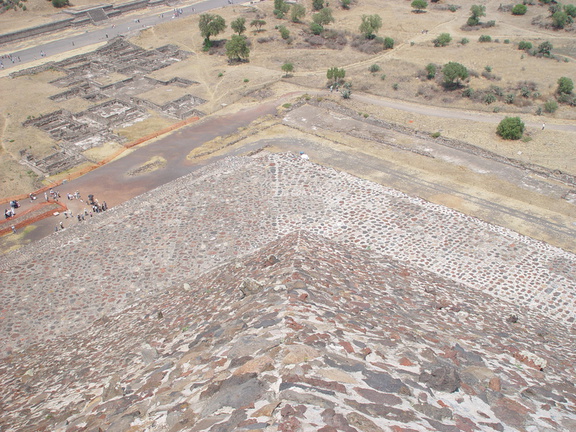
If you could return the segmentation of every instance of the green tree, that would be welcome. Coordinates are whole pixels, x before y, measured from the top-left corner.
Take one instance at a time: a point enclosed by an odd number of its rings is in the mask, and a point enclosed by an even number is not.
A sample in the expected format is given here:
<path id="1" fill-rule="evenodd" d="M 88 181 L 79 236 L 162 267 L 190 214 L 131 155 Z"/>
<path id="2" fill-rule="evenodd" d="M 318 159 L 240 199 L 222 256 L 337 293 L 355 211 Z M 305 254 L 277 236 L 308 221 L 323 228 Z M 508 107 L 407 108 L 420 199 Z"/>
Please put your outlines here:
<path id="1" fill-rule="evenodd" d="M 313 0 L 312 3 L 313 10 L 318 11 L 324 8 L 324 0 Z"/>
<path id="2" fill-rule="evenodd" d="M 245 36 L 237 35 L 233 35 L 230 40 L 226 44 L 226 54 L 231 61 L 238 61 L 247 60 L 249 56 L 250 50 L 248 46 L 247 39 Z"/>
<path id="3" fill-rule="evenodd" d="M 282 66 L 281 68 L 285 73 L 284 77 L 288 77 L 294 71 L 294 67 L 292 63 L 288 62 L 285 62 Z"/>
<path id="4" fill-rule="evenodd" d="M 295 23 L 297 23 L 301 21 L 301 20 L 305 15 L 306 14 L 306 10 L 304 6 L 298 3 L 295 4 L 291 6 L 291 21 Z"/>
<path id="5" fill-rule="evenodd" d="M 470 10 L 471 14 L 471 15 L 468 19 L 467 24 L 470 26 L 474 26 L 480 24 L 480 17 L 485 16 L 486 16 L 486 7 L 482 5 L 473 5 Z"/>
<path id="6" fill-rule="evenodd" d="M 344 9 L 349 10 L 351 5 L 351 0 L 341 0 L 341 7 Z"/>
<path id="7" fill-rule="evenodd" d="M 413 0 L 411 4 L 411 6 L 415 12 L 420 13 L 426 9 L 428 5 L 428 4 L 426 0 Z"/>
<path id="8" fill-rule="evenodd" d="M 218 15 L 212 14 L 200 14 L 199 26 L 200 32 L 202 37 L 204 37 L 204 47 L 205 49 L 209 48 L 212 44 L 210 40 L 210 36 L 215 36 L 224 31 L 226 27 L 226 24 L 224 18 Z"/>
<path id="9" fill-rule="evenodd" d="M 289 10 L 290 9 L 290 5 L 284 0 L 274 0 L 274 10 L 273 12 L 276 17 L 280 19 L 284 18 L 284 17 Z"/>
<path id="10" fill-rule="evenodd" d="M 552 15 L 552 19 L 553 27 L 560 29 L 562 29 L 568 24 L 572 22 L 572 20 L 570 16 L 564 12 L 562 11 L 557 11 Z"/>
<path id="11" fill-rule="evenodd" d="M 328 69 L 327 74 L 327 78 L 334 81 L 334 83 L 336 83 L 344 79 L 345 75 L 346 74 L 344 69 L 342 68 L 333 67 Z"/>
<path id="12" fill-rule="evenodd" d="M 52 0 L 52 5 L 57 8 L 63 8 L 61 7 L 69 6 L 69 0 Z"/>
<path id="13" fill-rule="evenodd" d="M 325 26 L 335 21 L 332 14 L 332 10 L 329 8 L 325 7 L 315 14 L 312 17 L 313 22 L 322 26 Z"/>
<path id="14" fill-rule="evenodd" d="M 442 68 L 442 72 L 445 86 L 448 87 L 458 87 L 462 81 L 468 78 L 469 74 L 467 68 L 461 64 L 456 62 L 449 62 Z"/>
<path id="15" fill-rule="evenodd" d="M 246 20 L 244 17 L 240 17 L 232 21 L 230 25 L 233 31 L 239 35 L 240 35 L 246 31 L 246 27 L 245 22 L 246 24 Z"/>
<path id="16" fill-rule="evenodd" d="M 515 15 L 525 15 L 527 11 L 527 6 L 523 4 L 516 4 L 512 9 L 512 14 Z"/>
<path id="17" fill-rule="evenodd" d="M 266 25 L 266 21 L 261 19 L 255 19 L 251 21 L 250 26 L 252 27 L 256 27 L 257 30 L 255 31 L 260 32 L 262 27 L 265 25 Z"/>
<path id="18" fill-rule="evenodd" d="M 566 77 L 560 77 L 557 82 L 558 84 L 557 93 L 562 94 L 569 94 L 573 92 L 574 86 L 573 82 L 570 78 Z"/>
<path id="19" fill-rule="evenodd" d="M 437 47 L 442 47 L 446 46 L 450 43 L 452 39 L 450 34 L 448 33 L 441 33 L 438 37 L 433 40 L 434 46 Z"/>
<path id="20" fill-rule="evenodd" d="M 521 138 L 523 134 L 525 125 L 524 124 L 519 117 L 506 117 L 498 124 L 496 133 L 504 139 L 509 140 L 517 140 Z"/>
<path id="21" fill-rule="evenodd" d="M 359 29 L 361 33 L 365 36 L 366 39 L 374 39 L 375 35 L 382 26 L 382 21 L 381 17 L 377 14 L 371 15 L 362 15 L 362 22 Z"/>
<path id="22" fill-rule="evenodd" d="M 550 56 L 553 48 L 553 46 L 549 41 L 545 41 L 538 46 L 538 53 L 540 53 L 546 56 Z"/>
<path id="23" fill-rule="evenodd" d="M 435 64 L 431 63 L 430 63 L 426 66 L 427 78 L 430 79 L 434 79 L 436 75 L 437 70 L 437 66 Z"/>

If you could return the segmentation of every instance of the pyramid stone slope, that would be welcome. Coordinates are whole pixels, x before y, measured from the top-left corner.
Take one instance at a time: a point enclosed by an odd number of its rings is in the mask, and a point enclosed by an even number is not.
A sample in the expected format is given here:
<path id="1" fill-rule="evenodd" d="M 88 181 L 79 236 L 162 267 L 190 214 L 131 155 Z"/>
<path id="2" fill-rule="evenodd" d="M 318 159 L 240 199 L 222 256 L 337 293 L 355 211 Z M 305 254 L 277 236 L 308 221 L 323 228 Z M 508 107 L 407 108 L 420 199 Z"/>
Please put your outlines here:
<path id="1" fill-rule="evenodd" d="M 0 368 L 0 387 L 2 391 L 0 430 L 117 431 L 221 431 L 244 430 L 289 431 L 498 431 L 513 430 L 564 431 L 576 428 L 575 337 L 549 319 L 535 322 L 528 318 L 514 322 L 508 318 L 519 311 L 517 306 L 460 283 L 369 250 L 349 246 L 300 230 L 274 241 L 254 253 L 140 301 L 116 315 L 103 318 L 79 334 L 32 346 L 22 353 L 8 356 Z"/>
<path id="2" fill-rule="evenodd" d="M 302 159 L 289 154 L 261 154 L 256 157 L 238 157 L 226 159 L 148 193 L 92 219 L 90 224 L 77 225 L 7 257 L 0 265 L 0 304 L 0 347 L 5 354 L 54 337 L 79 331 L 97 319 L 120 311 L 134 302 L 177 285 L 231 259 L 257 250 L 269 242 L 300 229 L 332 239 L 343 244 L 368 249 L 394 258 L 413 268 L 426 270 L 517 305 L 523 316 L 548 317 L 575 329 L 576 257 L 572 254 L 449 209 Z"/>

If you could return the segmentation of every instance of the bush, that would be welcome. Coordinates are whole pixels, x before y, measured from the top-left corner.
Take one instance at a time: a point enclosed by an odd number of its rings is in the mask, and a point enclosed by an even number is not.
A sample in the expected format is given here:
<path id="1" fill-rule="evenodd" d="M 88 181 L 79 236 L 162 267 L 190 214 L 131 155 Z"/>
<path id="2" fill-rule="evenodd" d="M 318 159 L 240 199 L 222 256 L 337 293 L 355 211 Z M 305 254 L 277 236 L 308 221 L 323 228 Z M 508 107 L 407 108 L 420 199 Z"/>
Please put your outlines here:
<path id="1" fill-rule="evenodd" d="M 510 40 L 509 39 L 505 39 L 504 42 L 504 44 L 509 44 L 510 42 Z"/>
<path id="2" fill-rule="evenodd" d="M 478 41 L 483 43 L 487 42 L 491 42 L 492 40 L 491 36 L 487 35 L 481 35 L 478 40 Z"/>
<path id="3" fill-rule="evenodd" d="M 437 66 L 434 64 L 430 63 L 426 66 L 425 70 L 426 68 L 427 75 L 426 75 L 428 79 L 434 79 L 436 75 L 437 70 Z"/>
<path id="4" fill-rule="evenodd" d="M 553 48 L 553 46 L 549 41 L 545 41 L 538 46 L 538 53 L 539 53 L 545 56 L 550 56 Z"/>
<path id="5" fill-rule="evenodd" d="M 278 27 L 278 29 L 281 35 L 282 39 L 286 40 L 287 39 L 290 37 L 290 31 L 284 26 L 282 25 Z"/>
<path id="6" fill-rule="evenodd" d="M 524 15 L 527 11 L 527 6 L 523 4 L 516 4 L 513 8 L 512 10 L 512 14 L 515 15 Z"/>
<path id="7" fill-rule="evenodd" d="M 386 78 L 386 74 L 382 74 L 380 77 L 381 80 L 385 80 Z"/>
<path id="8" fill-rule="evenodd" d="M 548 113 L 553 113 L 557 111 L 558 107 L 558 103 L 554 100 L 548 100 L 544 105 L 544 111 Z"/>
<path id="9" fill-rule="evenodd" d="M 319 35 L 323 32 L 324 28 L 320 25 L 316 23 L 311 23 L 310 26 L 310 31 L 315 35 Z"/>
<path id="10" fill-rule="evenodd" d="M 471 88 L 466 88 L 462 93 L 462 95 L 463 97 L 472 98 L 474 94 L 474 90 Z"/>
<path id="11" fill-rule="evenodd" d="M 463 45 L 465 45 L 469 43 L 469 39 L 467 38 L 462 38 L 460 42 Z"/>
<path id="12" fill-rule="evenodd" d="M 451 4 L 452 5 L 448 5 L 448 10 L 452 12 L 456 12 L 458 10 L 459 6 Z"/>
<path id="13" fill-rule="evenodd" d="M 491 20 L 487 22 L 482 26 L 485 28 L 487 28 L 494 27 L 496 22 L 493 20 Z"/>
<path id="14" fill-rule="evenodd" d="M 450 34 L 448 33 L 441 33 L 437 38 L 433 40 L 434 46 L 437 47 L 442 47 L 446 46 L 450 43 L 452 39 Z"/>
<path id="15" fill-rule="evenodd" d="M 384 40 L 383 44 L 385 49 L 392 49 L 394 46 L 395 40 L 390 37 L 385 37 Z"/>
<path id="16" fill-rule="evenodd" d="M 375 73 L 381 70 L 380 66 L 376 64 L 372 64 L 369 68 L 369 70 L 371 73 Z"/>
<path id="17" fill-rule="evenodd" d="M 562 77 L 558 79 L 557 84 L 558 82 L 558 87 L 557 92 L 560 94 L 569 94 L 573 91 L 574 87 L 573 81 L 570 78 L 566 77 Z"/>
<path id="18" fill-rule="evenodd" d="M 441 136 L 441 133 L 439 132 L 435 132 L 431 134 L 432 139 L 433 138 L 437 138 Z"/>
<path id="19" fill-rule="evenodd" d="M 506 117 L 498 125 L 496 133 L 504 139 L 509 140 L 517 140 L 521 138 L 524 131 L 525 126 L 519 117 Z"/>
<path id="20" fill-rule="evenodd" d="M 483 101 L 483 102 L 487 104 L 491 104 L 495 102 L 497 100 L 495 95 L 492 93 L 488 93 L 484 96 Z"/>
<path id="21" fill-rule="evenodd" d="M 57 8 L 59 8 L 64 7 L 69 5 L 69 1 L 67 0 L 52 0 L 52 5 Z"/>
<path id="22" fill-rule="evenodd" d="M 399 85 L 398 83 L 394 83 L 392 86 L 392 87 L 395 91 L 399 89 Z"/>
<path id="23" fill-rule="evenodd" d="M 515 100 L 516 95 L 513 93 L 508 93 L 510 94 L 506 94 L 505 98 L 505 102 L 508 104 L 513 104 Z"/>
<path id="24" fill-rule="evenodd" d="M 527 51 L 531 49 L 532 49 L 533 46 L 531 42 L 521 41 L 520 43 L 519 41 L 518 48 L 519 50 L 523 50 Z"/>

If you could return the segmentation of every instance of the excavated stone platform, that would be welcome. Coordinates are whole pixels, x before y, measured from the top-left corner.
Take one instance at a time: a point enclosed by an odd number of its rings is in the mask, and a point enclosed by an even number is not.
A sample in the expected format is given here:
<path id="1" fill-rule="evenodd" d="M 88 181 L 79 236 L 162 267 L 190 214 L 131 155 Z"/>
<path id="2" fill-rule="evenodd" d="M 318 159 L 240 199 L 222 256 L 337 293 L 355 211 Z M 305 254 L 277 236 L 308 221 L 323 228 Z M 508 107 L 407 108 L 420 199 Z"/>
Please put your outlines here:
<path id="1" fill-rule="evenodd" d="M 79 224 L 11 254 L 0 265 L 0 323 L 3 360 L 0 368 L 1 406 L 0 430 L 284 430 L 394 430 L 570 430 L 576 428 L 575 315 L 576 257 L 572 254 L 442 207 L 288 154 L 263 154 L 225 159 L 92 218 L 91 224 Z"/>

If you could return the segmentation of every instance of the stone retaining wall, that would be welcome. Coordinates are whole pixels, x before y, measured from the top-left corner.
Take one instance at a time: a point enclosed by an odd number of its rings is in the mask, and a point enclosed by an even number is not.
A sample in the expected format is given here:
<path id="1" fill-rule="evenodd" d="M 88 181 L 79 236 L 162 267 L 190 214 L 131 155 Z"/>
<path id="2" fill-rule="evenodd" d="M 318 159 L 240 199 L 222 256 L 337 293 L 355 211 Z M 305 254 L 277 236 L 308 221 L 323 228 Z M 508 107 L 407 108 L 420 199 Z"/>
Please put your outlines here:
<path id="1" fill-rule="evenodd" d="M 64 29 L 70 27 L 82 26 L 94 22 L 89 14 L 89 10 L 84 10 L 75 12 L 67 9 L 66 13 L 74 15 L 73 17 L 64 19 L 54 22 L 40 25 L 4 34 L 0 34 L 0 45 L 11 42 L 21 40 L 40 35 Z M 130 11 L 166 4 L 166 0 L 137 0 L 121 4 L 113 5 L 103 5 L 98 8 L 103 10 L 108 17 L 117 16 Z"/>

